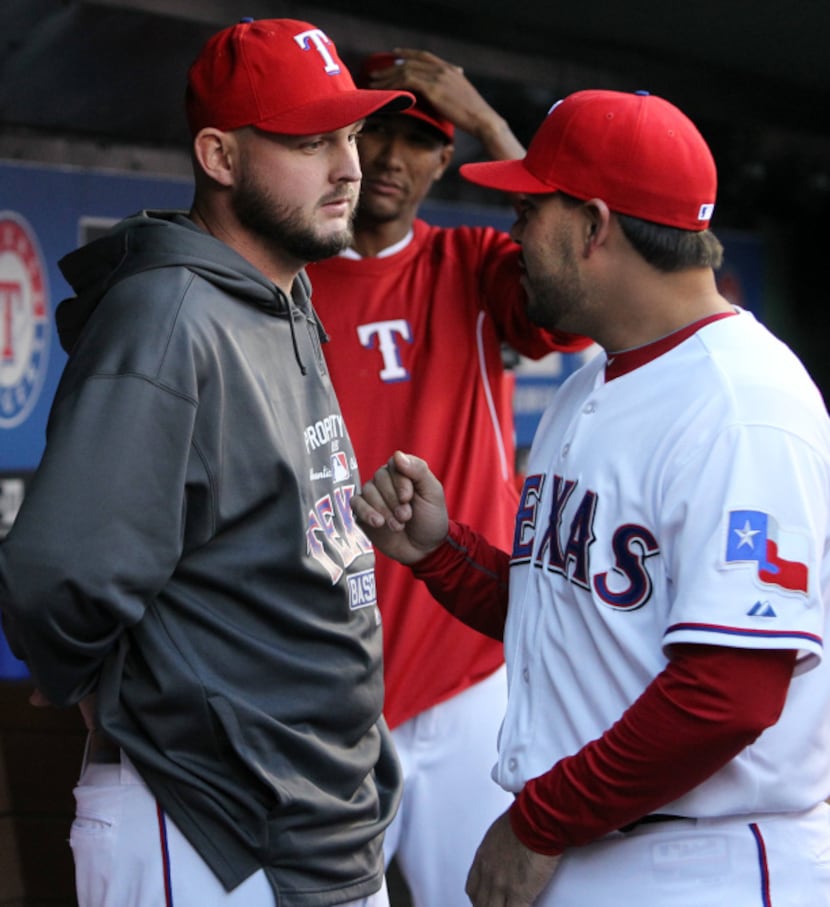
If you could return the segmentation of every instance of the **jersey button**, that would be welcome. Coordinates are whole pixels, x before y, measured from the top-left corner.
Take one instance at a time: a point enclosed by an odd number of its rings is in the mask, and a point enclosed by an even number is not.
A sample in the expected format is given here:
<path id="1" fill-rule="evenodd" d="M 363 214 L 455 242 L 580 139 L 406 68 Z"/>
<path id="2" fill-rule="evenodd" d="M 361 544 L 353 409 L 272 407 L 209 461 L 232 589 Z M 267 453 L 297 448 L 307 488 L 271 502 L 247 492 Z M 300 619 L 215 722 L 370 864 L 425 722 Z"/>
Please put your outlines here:
<path id="1" fill-rule="evenodd" d="M 596 404 L 593 402 L 589 402 L 591 403 L 586 404 L 583 410 L 584 414 L 590 414 L 596 411 Z"/>
<path id="2" fill-rule="evenodd" d="M 511 772 L 515 772 L 518 766 L 518 761 L 515 757 L 511 757 L 508 761 L 508 767 Z"/>
<path id="3" fill-rule="evenodd" d="M 570 444 L 566 443 L 562 448 L 561 455 L 563 458 L 567 456 L 569 452 L 570 448 Z"/>
<path id="4" fill-rule="evenodd" d="M 526 666 L 522 671 L 522 678 L 525 683 L 528 683 L 530 674 L 529 670 Z"/>

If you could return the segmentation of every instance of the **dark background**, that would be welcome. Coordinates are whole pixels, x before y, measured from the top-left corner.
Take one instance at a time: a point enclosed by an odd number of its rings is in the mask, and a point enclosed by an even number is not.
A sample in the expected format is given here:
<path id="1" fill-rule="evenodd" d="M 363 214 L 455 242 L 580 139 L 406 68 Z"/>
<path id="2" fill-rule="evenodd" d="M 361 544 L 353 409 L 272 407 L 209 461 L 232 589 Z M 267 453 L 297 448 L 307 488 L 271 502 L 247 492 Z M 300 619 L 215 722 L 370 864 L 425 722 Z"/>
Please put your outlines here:
<path id="1" fill-rule="evenodd" d="M 824 263 L 830 202 L 830 4 L 825 0 L 701 0 L 685 5 L 656 0 L 596 0 L 591 4 L 550 0 L 417 0 L 295 3 L 247 0 L 0 0 L 0 156 L 189 173 L 181 96 L 187 67 L 208 35 L 243 16 L 298 18 L 321 27 L 333 38 L 346 64 L 353 65 L 364 53 L 400 46 L 426 48 L 460 65 L 526 144 L 553 101 L 579 88 L 647 89 L 674 102 L 693 118 L 713 148 L 720 172 L 719 202 L 712 227 L 746 230 L 763 236 L 767 251 L 765 318 L 797 350 L 826 394 L 830 391 L 830 371 L 824 337 Z M 459 136 L 455 165 L 435 191 L 438 198 L 491 203 L 493 198 L 459 179 L 457 165 L 479 154 L 474 142 Z"/>

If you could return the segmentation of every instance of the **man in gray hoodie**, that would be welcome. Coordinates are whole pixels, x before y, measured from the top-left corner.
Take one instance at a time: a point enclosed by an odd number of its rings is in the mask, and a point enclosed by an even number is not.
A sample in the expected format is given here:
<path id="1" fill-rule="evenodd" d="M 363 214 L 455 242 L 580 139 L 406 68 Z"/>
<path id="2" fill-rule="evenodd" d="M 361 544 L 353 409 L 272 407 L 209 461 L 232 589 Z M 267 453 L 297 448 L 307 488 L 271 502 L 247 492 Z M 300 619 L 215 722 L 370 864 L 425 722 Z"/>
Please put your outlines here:
<path id="1" fill-rule="evenodd" d="M 142 212 L 60 262 L 76 294 L 57 308 L 60 339 L 70 355 L 50 413 L 45 454 L 14 526 L 0 548 L 0 607 L 9 642 L 31 671 L 39 700 L 58 706 L 82 705 L 90 730 L 71 835 L 80 907 L 171 904 L 303 907 L 387 904 L 380 844 L 399 797 L 399 771 L 382 710 L 381 631 L 375 596 L 372 547 L 351 517 L 350 500 L 359 487 L 356 459 L 320 352 L 321 328 L 310 303 L 304 264 L 345 248 L 361 178 L 355 140 L 363 117 L 382 108 L 403 109 L 413 100 L 406 92 L 357 90 L 328 36 L 309 23 L 282 19 L 242 22 L 211 37 L 189 71 L 186 106 L 193 139 L 195 194 L 191 212 Z"/>

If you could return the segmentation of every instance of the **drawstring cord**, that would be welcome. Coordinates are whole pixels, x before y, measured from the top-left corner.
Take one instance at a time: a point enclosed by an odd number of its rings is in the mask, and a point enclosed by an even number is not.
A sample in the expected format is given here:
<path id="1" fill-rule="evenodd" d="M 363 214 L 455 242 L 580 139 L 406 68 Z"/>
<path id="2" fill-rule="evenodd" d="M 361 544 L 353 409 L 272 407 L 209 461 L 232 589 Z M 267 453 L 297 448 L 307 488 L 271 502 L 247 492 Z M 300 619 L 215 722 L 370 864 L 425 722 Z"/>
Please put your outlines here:
<path id="1" fill-rule="evenodd" d="M 307 374 L 307 369 L 301 355 L 296 334 L 295 319 L 295 311 L 298 311 L 292 300 L 291 296 L 287 296 L 288 308 L 288 313 L 290 330 L 295 357 L 301 371 L 302 376 Z M 300 311 L 300 318 L 306 317 Z"/>

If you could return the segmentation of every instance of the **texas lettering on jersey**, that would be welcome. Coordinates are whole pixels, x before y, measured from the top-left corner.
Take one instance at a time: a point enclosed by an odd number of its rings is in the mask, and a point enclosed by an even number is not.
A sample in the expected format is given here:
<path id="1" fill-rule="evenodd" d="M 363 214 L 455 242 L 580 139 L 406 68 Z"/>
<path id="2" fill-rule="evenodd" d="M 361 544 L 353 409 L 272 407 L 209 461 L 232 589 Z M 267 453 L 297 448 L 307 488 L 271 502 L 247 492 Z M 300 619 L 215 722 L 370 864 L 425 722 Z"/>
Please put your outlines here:
<path id="1" fill-rule="evenodd" d="M 325 568 L 333 584 L 338 582 L 346 569 L 358 558 L 373 550 L 370 541 L 354 521 L 350 503 L 355 491 L 355 485 L 347 482 L 356 473 L 357 465 L 353 452 L 343 448 L 348 438 L 344 419 L 340 413 L 334 412 L 305 427 L 303 437 L 307 454 L 328 448 L 328 462 L 311 468 L 309 472 L 309 482 L 324 482 L 328 491 L 315 500 L 313 508 L 308 512 L 306 535 L 308 553 Z M 353 585 L 350 577 L 350 592 L 353 608 L 368 604 L 370 584 L 364 579 L 359 589 Z M 371 589 L 374 589 L 374 571 L 366 571 L 372 574 Z"/>
<path id="2" fill-rule="evenodd" d="M 581 588 L 591 591 L 602 601 L 613 608 L 630 611 L 640 608 L 652 597 L 653 585 L 647 566 L 647 559 L 659 553 L 659 546 L 652 532 L 645 527 L 629 523 L 622 524 L 613 531 L 610 541 L 614 564 L 610 571 L 598 573 L 591 579 L 590 560 L 590 546 L 596 540 L 595 525 L 598 497 L 594 491 L 586 490 L 570 511 L 572 515 L 566 526 L 564 518 L 566 507 L 577 490 L 577 483 L 554 474 L 551 478 L 550 511 L 546 514 L 541 510 L 542 492 L 547 476 L 536 473 L 525 478 L 515 525 L 511 565 L 528 564 L 560 575 Z"/>

